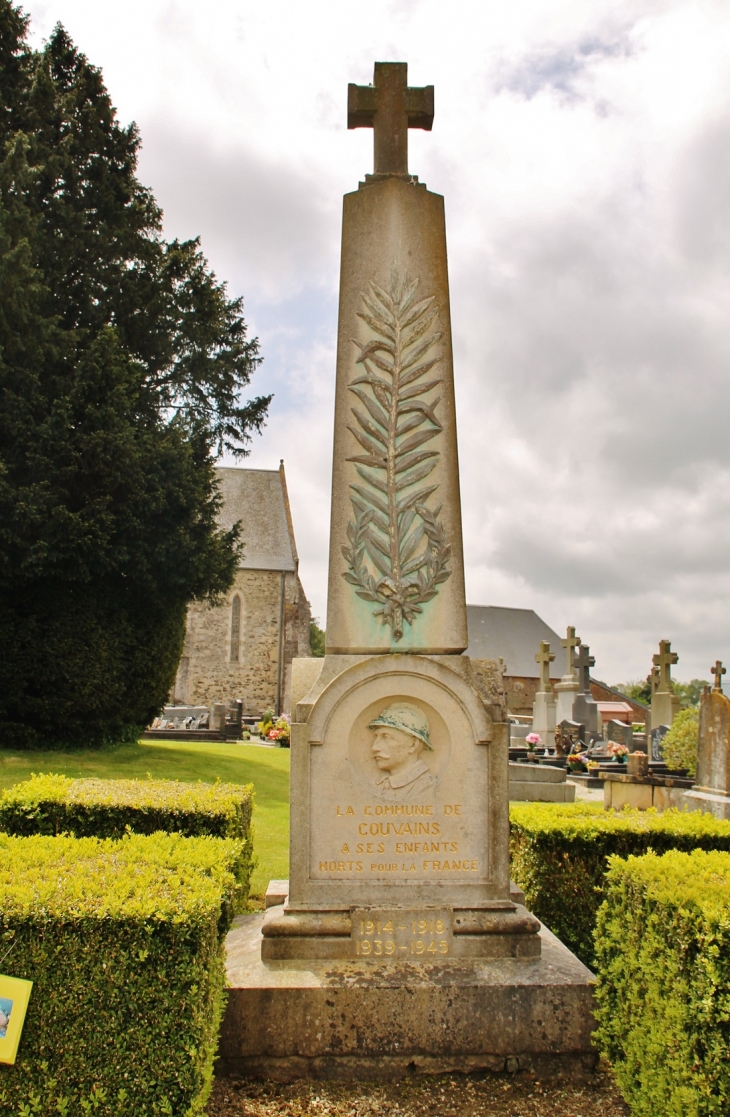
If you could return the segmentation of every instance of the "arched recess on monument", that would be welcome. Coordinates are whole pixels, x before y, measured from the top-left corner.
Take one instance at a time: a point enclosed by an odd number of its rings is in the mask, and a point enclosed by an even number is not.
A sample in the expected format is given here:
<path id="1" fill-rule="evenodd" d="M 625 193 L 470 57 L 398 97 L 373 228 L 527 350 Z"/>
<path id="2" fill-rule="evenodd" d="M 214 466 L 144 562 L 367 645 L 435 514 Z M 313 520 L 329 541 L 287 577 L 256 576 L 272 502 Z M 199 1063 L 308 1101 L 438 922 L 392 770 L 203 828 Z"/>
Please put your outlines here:
<path id="1" fill-rule="evenodd" d="M 234 663 L 240 663 L 242 659 L 242 642 L 244 622 L 244 608 L 241 594 L 237 592 L 231 597 L 230 617 L 229 662 Z"/>

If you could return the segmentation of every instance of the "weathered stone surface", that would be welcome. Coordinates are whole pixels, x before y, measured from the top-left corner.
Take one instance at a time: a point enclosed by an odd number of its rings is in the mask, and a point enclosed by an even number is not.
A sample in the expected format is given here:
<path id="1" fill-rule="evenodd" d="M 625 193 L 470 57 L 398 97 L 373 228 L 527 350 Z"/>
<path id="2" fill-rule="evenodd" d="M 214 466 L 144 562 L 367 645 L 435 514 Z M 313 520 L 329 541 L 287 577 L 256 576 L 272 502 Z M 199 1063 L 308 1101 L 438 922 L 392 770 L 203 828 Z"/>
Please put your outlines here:
<path id="1" fill-rule="evenodd" d="M 575 648 L 580 646 L 580 637 L 576 636 L 574 626 L 568 626 L 566 636 L 561 642 L 566 654 L 566 670 L 560 681 L 555 687 L 556 695 L 556 720 L 558 724 L 566 720 L 573 721 L 573 704 L 576 696 L 581 689 L 575 664 Z"/>
<path id="2" fill-rule="evenodd" d="M 716 686 L 702 695 L 700 705 L 697 778 L 695 788 L 687 793 L 686 801 L 688 808 L 702 811 L 723 819 L 730 819 L 730 702 L 720 689 L 722 666 L 718 661 L 716 668 Z"/>
<path id="3" fill-rule="evenodd" d="M 325 657 L 318 678 L 306 696 L 297 695 L 292 734 L 290 885 L 289 910 L 333 910 L 380 903 L 435 904 L 445 902 L 464 909 L 509 899 L 507 724 L 494 718 L 504 711 L 500 704 L 486 703 L 478 693 L 470 663 L 465 657 L 383 655 L 370 657 Z M 423 746 L 415 763 L 395 780 L 376 752 L 371 722 L 394 704 L 404 703 L 421 712 L 430 729 L 430 748 Z"/>
<path id="4" fill-rule="evenodd" d="M 424 965 L 323 961 L 263 963 L 260 956 L 261 916 L 239 917 L 228 937 L 228 1002 L 220 1039 L 217 1074 L 240 1074 L 287 1080 L 301 1077 L 350 1079 L 396 1077 L 410 1073 L 489 1070 L 529 1069 L 544 1075 L 594 1067 L 597 1058 L 592 1045 L 592 975 L 548 930 L 541 929 L 542 956 L 531 960 L 464 961 Z"/>
<path id="5" fill-rule="evenodd" d="M 278 693 L 283 708 L 287 687 L 287 668 L 293 658 L 308 650 L 310 613 L 307 601 L 297 574 L 239 569 L 236 573 L 234 583 L 222 604 L 212 605 L 194 603 L 189 607 L 185 645 L 174 693 L 177 700 L 208 706 L 223 698 L 243 699 L 245 715 L 259 715 L 268 707 L 275 708 Z M 231 656 L 231 632 L 233 605 L 236 596 L 240 599 L 241 616 L 238 660 Z M 282 615 L 282 582 L 283 586 L 283 637 L 280 656 L 279 626 Z"/>
<path id="6" fill-rule="evenodd" d="M 407 178 L 391 177 L 376 180 L 344 198 L 339 319 L 326 650 L 331 654 L 413 651 L 444 654 L 464 651 L 468 643 L 465 600 L 449 298 L 443 199 Z M 399 511 L 411 498 L 415 518 L 406 531 Z M 363 600 L 356 591 L 368 592 L 367 577 L 372 577 L 377 600 Z M 420 572 L 435 595 L 427 601 L 416 580 Z M 429 547 L 432 559 L 417 570 L 408 568 Z M 385 624 L 377 609 L 391 609 L 391 619 Z M 424 528 L 413 552 L 408 541 Z M 369 572 L 357 585 L 347 580 Z M 423 316 L 408 324 L 420 305 Z M 368 543 L 368 533 L 375 533 L 377 543 Z"/>
<path id="7" fill-rule="evenodd" d="M 680 698 L 671 692 L 671 667 L 678 662 L 678 654 L 671 651 L 671 642 L 667 640 L 661 640 L 659 644 L 659 652 L 653 656 L 653 665 L 654 669 L 652 673 L 653 687 L 651 703 L 651 729 L 661 726 L 666 726 L 670 727 L 680 707 Z"/>
<path id="8" fill-rule="evenodd" d="M 432 119 L 432 94 L 408 88 L 403 64 L 378 64 L 373 88 L 350 90 L 350 125 L 376 127 L 376 174 L 345 198 L 337 371 L 326 657 L 318 664 L 293 663 L 289 890 L 285 905 L 269 907 L 264 922 L 241 923 L 228 939 L 230 995 L 221 1041 L 220 1070 L 253 1074 L 371 1077 L 421 1070 L 518 1067 L 524 1061 L 592 1064 L 590 975 L 513 896 L 509 881 L 508 732 L 502 675 L 498 663 L 464 657 L 467 639 L 443 201 L 407 175 L 407 127 Z"/>
<path id="9" fill-rule="evenodd" d="M 575 786 L 566 782 L 566 769 L 535 764 L 509 763 L 509 801 L 570 802 L 575 802 Z"/>
<path id="10" fill-rule="evenodd" d="M 555 659 L 555 654 L 550 651 L 550 645 L 548 641 L 541 641 L 539 650 L 535 655 L 535 661 L 539 665 L 540 675 L 539 689 L 535 695 L 533 710 L 532 731 L 540 736 L 541 741 L 544 746 L 551 749 L 555 747 L 556 709 L 556 702 L 550 679 L 550 665 Z"/>
<path id="11" fill-rule="evenodd" d="M 244 549 L 234 582 L 221 604 L 194 603 L 189 607 L 185 643 L 173 693 L 175 703 L 211 705 L 215 702 L 242 699 L 244 714 L 260 716 L 266 708 L 288 709 L 291 660 L 309 654 L 310 608 L 297 572 L 298 562 L 283 466 L 276 470 L 251 470 L 225 467 L 217 471 L 223 499 L 218 525 L 224 530 L 241 521 Z"/>
<path id="12" fill-rule="evenodd" d="M 730 795 L 730 701 L 718 688 L 702 695 L 700 705 L 697 769 L 697 789 Z"/>

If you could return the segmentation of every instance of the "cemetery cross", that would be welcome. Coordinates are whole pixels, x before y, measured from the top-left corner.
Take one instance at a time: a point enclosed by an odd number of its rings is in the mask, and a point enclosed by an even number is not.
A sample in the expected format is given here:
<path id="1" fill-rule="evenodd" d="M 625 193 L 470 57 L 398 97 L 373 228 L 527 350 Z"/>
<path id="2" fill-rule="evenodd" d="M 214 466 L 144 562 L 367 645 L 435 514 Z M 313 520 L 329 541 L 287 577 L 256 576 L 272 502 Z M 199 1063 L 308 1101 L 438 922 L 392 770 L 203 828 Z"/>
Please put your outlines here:
<path id="1" fill-rule="evenodd" d="M 658 670 L 657 691 L 664 693 L 671 691 L 670 667 L 678 662 L 679 657 L 677 653 L 671 652 L 671 642 L 667 640 L 660 640 L 660 649 L 659 653 L 653 656 L 653 663 Z"/>
<path id="2" fill-rule="evenodd" d="M 595 666 L 595 657 L 590 655 L 590 648 L 586 645 L 580 644 L 578 654 L 575 659 L 575 665 L 578 671 L 580 686 L 580 693 L 586 694 L 590 694 L 590 668 Z"/>
<path id="3" fill-rule="evenodd" d="M 721 661 L 718 659 L 715 665 L 709 670 L 714 674 L 715 680 L 714 690 L 718 692 L 722 692 L 722 676 L 727 672 Z"/>
<path id="4" fill-rule="evenodd" d="M 561 641 L 562 647 L 566 649 L 566 675 L 574 675 L 574 661 L 575 663 L 574 649 L 582 644 L 580 638 L 575 636 L 575 628 L 568 625 L 566 638 Z"/>
<path id="5" fill-rule="evenodd" d="M 551 693 L 551 688 L 549 672 L 549 664 L 555 660 L 555 654 L 550 652 L 550 646 L 549 642 L 541 641 L 540 646 L 540 651 L 535 654 L 535 660 L 540 666 L 540 692 Z"/>
<path id="6" fill-rule="evenodd" d="M 407 82 L 407 63 L 375 62 L 373 86 L 348 85 L 348 129 L 372 126 L 374 133 L 374 175 L 408 175 L 408 127 L 431 131 L 434 115 L 434 87 L 408 87 Z"/>

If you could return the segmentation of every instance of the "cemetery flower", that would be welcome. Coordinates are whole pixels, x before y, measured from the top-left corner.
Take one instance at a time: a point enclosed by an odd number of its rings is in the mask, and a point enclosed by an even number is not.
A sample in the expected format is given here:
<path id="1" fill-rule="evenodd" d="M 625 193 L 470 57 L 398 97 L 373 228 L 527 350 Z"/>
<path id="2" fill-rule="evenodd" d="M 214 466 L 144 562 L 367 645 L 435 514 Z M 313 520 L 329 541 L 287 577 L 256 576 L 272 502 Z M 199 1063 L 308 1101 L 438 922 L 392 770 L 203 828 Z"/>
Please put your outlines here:
<path id="1" fill-rule="evenodd" d="M 289 718 L 285 715 L 281 715 L 266 733 L 267 739 L 276 741 L 282 746 L 287 746 L 290 742 L 290 723 Z"/>
<path id="2" fill-rule="evenodd" d="M 607 754 L 611 755 L 617 758 L 624 757 L 628 754 L 629 750 L 627 746 L 619 742 L 609 741 L 607 744 L 606 750 Z"/>
<path id="3" fill-rule="evenodd" d="M 539 734 L 533 732 L 527 735 L 525 739 L 527 744 L 533 747 L 538 744 L 543 743 Z"/>

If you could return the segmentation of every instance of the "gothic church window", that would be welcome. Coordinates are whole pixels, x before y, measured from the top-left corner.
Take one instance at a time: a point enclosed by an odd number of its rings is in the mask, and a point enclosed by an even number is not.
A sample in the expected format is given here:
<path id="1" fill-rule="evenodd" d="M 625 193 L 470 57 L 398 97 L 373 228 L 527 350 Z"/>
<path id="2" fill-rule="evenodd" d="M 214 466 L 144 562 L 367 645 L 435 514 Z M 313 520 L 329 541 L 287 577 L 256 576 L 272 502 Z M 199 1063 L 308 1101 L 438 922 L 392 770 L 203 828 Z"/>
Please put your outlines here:
<path id="1" fill-rule="evenodd" d="M 231 606 L 231 628 L 230 651 L 230 662 L 239 662 L 240 658 L 241 624 L 241 598 L 237 593 L 233 598 Z"/>

